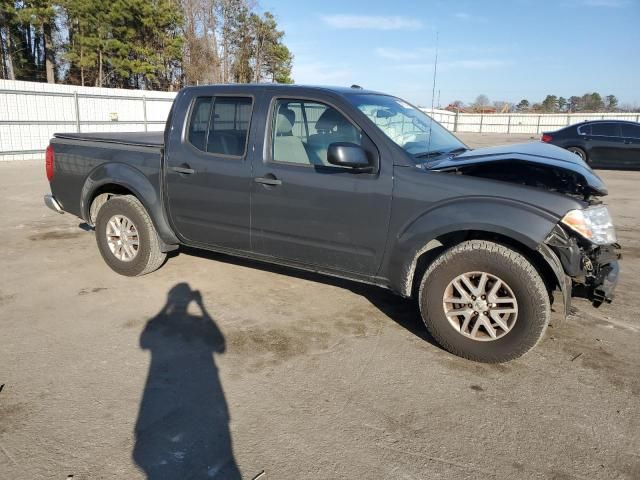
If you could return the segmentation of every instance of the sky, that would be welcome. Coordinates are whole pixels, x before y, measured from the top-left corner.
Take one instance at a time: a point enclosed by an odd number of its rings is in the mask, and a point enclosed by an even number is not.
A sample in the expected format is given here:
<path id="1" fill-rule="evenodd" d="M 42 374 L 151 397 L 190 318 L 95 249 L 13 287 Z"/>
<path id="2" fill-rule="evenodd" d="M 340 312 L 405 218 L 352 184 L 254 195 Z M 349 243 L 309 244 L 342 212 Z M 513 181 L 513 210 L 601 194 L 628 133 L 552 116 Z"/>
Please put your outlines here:
<path id="1" fill-rule="evenodd" d="M 493 101 L 517 102 L 526 97 L 531 103 L 543 100 L 548 93 L 566 97 L 596 91 L 604 95 L 615 94 L 622 103 L 640 106 L 640 0 L 507 0 L 499 1 L 467 0 L 342 0 L 259 0 L 260 9 L 274 12 L 281 29 L 285 30 L 285 43 L 294 55 L 293 78 L 297 84 L 331 85 L 358 85 L 396 95 L 422 106 L 431 106 L 436 43 L 438 52 L 435 101 L 443 106 L 455 100 L 471 102 L 480 94 L 485 94 Z"/>

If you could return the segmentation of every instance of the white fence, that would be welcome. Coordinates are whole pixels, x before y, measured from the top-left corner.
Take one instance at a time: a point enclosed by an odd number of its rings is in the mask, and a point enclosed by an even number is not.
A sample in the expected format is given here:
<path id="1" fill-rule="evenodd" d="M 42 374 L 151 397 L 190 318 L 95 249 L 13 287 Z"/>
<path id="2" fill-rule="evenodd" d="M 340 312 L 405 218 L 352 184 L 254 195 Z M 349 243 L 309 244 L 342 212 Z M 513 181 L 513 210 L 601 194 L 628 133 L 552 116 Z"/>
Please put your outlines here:
<path id="1" fill-rule="evenodd" d="M 488 114 L 456 113 L 445 110 L 430 109 L 424 108 L 425 113 L 432 115 L 434 119 L 453 132 L 488 133 L 527 134 L 538 135 L 543 132 L 556 130 L 566 126 L 586 121 L 607 119 L 614 120 L 624 120 L 640 122 L 640 113 L 585 113 L 563 114 L 534 114 L 530 113 L 516 114 L 509 113 L 505 114 Z"/>
<path id="2" fill-rule="evenodd" d="M 31 82 L 0 80 L 0 161 L 11 160 L 39 159 L 54 132 L 135 131 L 152 131 L 163 130 L 175 92 L 138 91 L 104 88 L 82 87 Z"/>
<path id="3" fill-rule="evenodd" d="M 0 80 L 0 161 L 11 160 L 39 159 L 54 132 L 133 131 L 158 131 L 163 129 L 172 101 L 176 94 L 172 92 L 142 91 L 87 87 L 16 81 Z M 565 114 L 458 114 L 444 110 L 423 109 L 450 130 L 456 132 L 528 134 L 537 135 L 541 133 L 588 120 L 613 119 L 640 121 L 640 113 Z"/>

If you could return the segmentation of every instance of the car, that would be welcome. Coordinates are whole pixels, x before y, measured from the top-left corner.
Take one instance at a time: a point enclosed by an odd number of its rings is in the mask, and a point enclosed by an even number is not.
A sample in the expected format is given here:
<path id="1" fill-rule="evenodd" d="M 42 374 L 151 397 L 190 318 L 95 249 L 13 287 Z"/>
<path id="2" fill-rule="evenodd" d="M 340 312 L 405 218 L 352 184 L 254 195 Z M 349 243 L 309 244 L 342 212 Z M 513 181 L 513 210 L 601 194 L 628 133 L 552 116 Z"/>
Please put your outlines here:
<path id="1" fill-rule="evenodd" d="M 640 123 L 614 120 L 604 120 L 602 121 L 591 121 L 569 126 L 556 131 L 543 133 L 541 140 L 546 143 L 552 144 L 568 150 L 577 155 L 592 167 L 597 168 L 640 169 Z"/>
<path id="2" fill-rule="evenodd" d="M 51 191 L 44 202 L 57 213 L 69 212 L 94 227 L 97 247 L 106 264 L 120 275 L 144 276 L 160 267 L 170 251 L 189 246 L 373 284 L 415 300 L 427 329 L 444 348 L 462 357 L 481 362 L 505 362 L 522 356 L 541 340 L 550 321 L 552 304 L 560 316 L 567 315 L 572 297 L 585 297 L 596 307 L 613 299 L 618 273 L 619 247 L 610 214 L 602 199 L 608 192 L 602 180 L 574 154 L 550 145 L 534 143 L 471 150 L 432 118 L 402 99 L 357 87 L 341 88 L 270 85 L 215 85 L 184 88 L 175 98 L 164 133 L 56 133 L 47 149 L 45 163 Z"/>

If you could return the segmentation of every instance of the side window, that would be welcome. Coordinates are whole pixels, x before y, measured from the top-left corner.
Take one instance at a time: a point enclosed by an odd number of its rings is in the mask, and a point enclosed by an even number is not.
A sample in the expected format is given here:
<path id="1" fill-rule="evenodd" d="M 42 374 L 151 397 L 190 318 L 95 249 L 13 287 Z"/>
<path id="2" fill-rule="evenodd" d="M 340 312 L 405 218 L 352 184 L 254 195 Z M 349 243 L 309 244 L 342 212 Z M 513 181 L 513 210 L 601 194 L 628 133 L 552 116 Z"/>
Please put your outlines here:
<path id="1" fill-rule="evenodd" d="M 587 125 L 585 125 L 578 127 L 578 133 L 582 135 L 591 135 L 591 125 L 589 124 Z"/>
<path id="2" fill-rule="evenodd" d="M 622 136 L 625 137 L 640 139 L 640 125 L 626 124 L 622 124 L 621 126 L 622 132 Z"/>
<path id="3" fill-rule="evenodd" d="M 619 131 L 618 125 L 613 123 L 596 123 L 592 125 L 592 135 L 615 137 L 620 136 Z"/>
<path id="4" fill-rule="evenodd" d="M 213 154 L 235 156 L 240 157 L 244 155 L 246 146 L 252 110 L 252 99 L 248 97 L 198 97 L 195 102 L 190 119 L 188 140 L 192 145 L 200 150 Z"/>
<path id="5" fill-rule="evenodd" d="M 212 103 L 212 97 L 198 97 L 195 101 L 192 111 L 188 131 L 188 141 L 195 147 L 200 150 L 205 151 L 206 139 Z"/>
<path id="6" fill-rule="evenodd" d="M 362 132 L 337 110 L 327 105 L 316 102 L 290 99 L 279 99 L 275 104 L 272 134 L 272 161 L 307 165 L 336 167 L 327 163 L 327 152 L 330 144 L 336 142 L 348 142 L 362 146 L 363 142 Z"/>

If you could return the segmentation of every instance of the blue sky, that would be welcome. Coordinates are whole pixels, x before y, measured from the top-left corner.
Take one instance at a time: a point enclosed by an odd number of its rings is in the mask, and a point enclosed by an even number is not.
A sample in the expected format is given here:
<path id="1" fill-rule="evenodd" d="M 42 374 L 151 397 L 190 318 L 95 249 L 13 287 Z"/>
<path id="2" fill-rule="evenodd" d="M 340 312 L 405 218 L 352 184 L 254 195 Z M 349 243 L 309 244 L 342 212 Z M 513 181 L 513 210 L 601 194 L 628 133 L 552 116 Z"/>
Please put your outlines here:
<path id="1" fill-rule="evenodd" d="M 356 84 L 401 96 L 419 105 L 430 105 L 436 37 L 439 31 L 439 51 L 437 85 L 443 106 L 456 99 L 471 102 L 480 94 L 487 94 L 491 100 L 518 101 L 523 98 L 539 102 L 547 93 L 567 97 L 593 91 L 615 95 L 624 103 L 640 105 L 640 0 L 555 0 L 452 1 L 354 0 L 350 1 L 260 0 L 260 9 L 273 11 L 286 34 L 285 41 L 295 56 L 293 74 L 296 83 L 342 85 Z"/>

